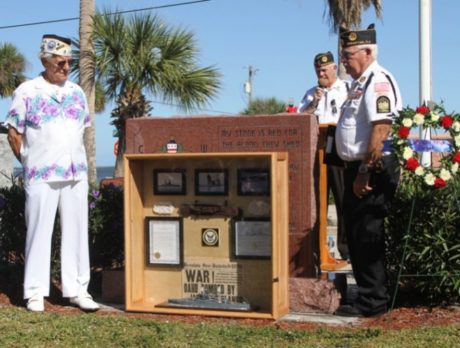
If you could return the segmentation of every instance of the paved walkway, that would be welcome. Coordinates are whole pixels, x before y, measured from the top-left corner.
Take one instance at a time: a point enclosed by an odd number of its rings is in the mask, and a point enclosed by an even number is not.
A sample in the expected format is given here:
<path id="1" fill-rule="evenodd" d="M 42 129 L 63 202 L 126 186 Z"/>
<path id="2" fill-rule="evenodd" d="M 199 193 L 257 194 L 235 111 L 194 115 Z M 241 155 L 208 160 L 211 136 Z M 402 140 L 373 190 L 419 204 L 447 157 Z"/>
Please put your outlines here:
<path id="1" fill-rule="evenodd" d="M 278 320 L 282 321 L 303 322 L 325 324 L 339 326 L 349 326 L 360 322 L 360 318 L 354 317 L 341 317 L 330 314 L 316 313 L 290 313 Z"/>

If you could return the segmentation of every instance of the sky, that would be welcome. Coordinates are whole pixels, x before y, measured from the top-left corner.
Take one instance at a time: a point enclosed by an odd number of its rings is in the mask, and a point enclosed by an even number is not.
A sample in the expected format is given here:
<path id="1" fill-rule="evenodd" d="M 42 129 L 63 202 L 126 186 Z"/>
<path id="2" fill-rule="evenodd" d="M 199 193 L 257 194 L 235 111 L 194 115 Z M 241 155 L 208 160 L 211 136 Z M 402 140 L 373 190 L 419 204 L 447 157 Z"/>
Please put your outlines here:
<path id="1" fill-rule="evenodd" d="M 244 85 L 248 78 L 249 65 L 254 69 L 252 97 L 257 98 L 275 97 L 287 103 L 292 98 L 297 104 L 307 89 L 315 85 L 317 80 L 313 67 L 313 58 L 318 52 L 332 51 L 336 57 L 338 35 L 331 31 L 327 15 L 326 0 L 212 0 L 204 2 L 149 11 L 158 15 L 170 25 L 178 26 L 193 32 L 200 51 L 198 61 L 201 66 L 215 65 L 220 71 L 222 88 L 217 96 L 206 109 L 185 113 L 172 106 L 161 104 L 155 96 L 147 96 L 153 103 L 154 108 L 151 114 L 155 117 L 169 117 L 199 114 L 217 115 L 238 114 L 247 107 L 248 97 L 244 90 Z M 383 19 L 377 19 L 372 8 L 363 15 L 363 28 L 372 23 L 376 24 L 379 63 L 393 73 L 400 87 L 404 106 L 416 107 L 419 102 L 419 0 L 383 0 Z M 434 0 L 432 7 L 432 100 L 443 104 L 448 112 L 460 112 L 460 72 L 458 65 L 460 54 L 460 30 L 456 24 L 460 10 L 460 0 Z M 0 43 L 13 43 L 26 58 L 27 62 L 26 76 L 31 79 L 43 71 L 38 55 L 42 34 L 55 34 L 74 38 L 78 37 L 78 20 L 14 28 L 0 29 Z M 0 0 L 0 27 L 35 22 L 79 17 L 79 0 L 60 0 L 20 1 Z M 111 166 L 115 164 L 113 128 L 109 123 L 113 105 L 109 104 L 104 113 L 96 114 L 96 160 L 98 166 Z M 189 0 L 95 0 L 96 8 L 122 11 L 187 2 Z M 1 120 L 5 119 L 11 99 L 0 100 Z"/>

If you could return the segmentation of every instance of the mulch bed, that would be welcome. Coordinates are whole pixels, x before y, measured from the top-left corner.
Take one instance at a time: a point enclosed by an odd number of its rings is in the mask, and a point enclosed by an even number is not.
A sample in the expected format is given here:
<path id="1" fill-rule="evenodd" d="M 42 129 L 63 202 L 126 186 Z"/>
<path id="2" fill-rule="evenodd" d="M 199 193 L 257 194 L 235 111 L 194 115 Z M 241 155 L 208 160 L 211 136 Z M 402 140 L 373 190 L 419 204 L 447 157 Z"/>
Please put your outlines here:
<path id="1" fill-rule="evenodd" d="M 408 328 L 434 326 L 442 326 L 460 323 L 460 306 L 448 306 L 426 307 L 428 306 L 401 306 L 386 314 L 377 318 L 364 318 L 348 326 L 337 326 L 338 329 L 349 328 L 370 328 L 393 329 L 398 330 Z M 197 316 L 163 315 L 144 313 L 133 313 L 121 311 L 101 310 L 95 314 L 102 316 L 122 316 L 156 320 L 168 322 L 199 323 L 203 322 L 212 323 L 232 323 L 240 325 L 265 326 L 274 326 L 283 329 L 293 328 L 311 330 L 327 325 L 317 323 L 261 320 L 257 319 L 236 319 L 220 318 Z M 25 302 L 22 298 L 22 274 L 8 272 L 0 269 L 0 307 L 14 306 L 24 308 Z M 45 310 L 48 312 L 68 314 L 80 314 L 81 310 L 70 306 L 68 300 L 63 298 L 58 286 L 52 286 L 50 295 L 45 302 Z"/>

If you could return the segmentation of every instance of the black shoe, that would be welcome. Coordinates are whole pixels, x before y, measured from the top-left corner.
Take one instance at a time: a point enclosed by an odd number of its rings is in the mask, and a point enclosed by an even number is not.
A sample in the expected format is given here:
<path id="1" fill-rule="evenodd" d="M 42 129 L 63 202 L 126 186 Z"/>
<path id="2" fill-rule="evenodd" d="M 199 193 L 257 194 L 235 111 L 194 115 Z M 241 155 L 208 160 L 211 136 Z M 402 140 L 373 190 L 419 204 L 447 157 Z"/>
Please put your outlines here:
<path id="1" fill-rule="evenodd" d="M 386 313 L 387 312 L 386 308 L 373 312 L 365 312 L 352 305 L 342 305 L 337 308 L 337 309 L 334 314 L 334 315 L 347 317 L 377 317 L 382 315 Z"/>

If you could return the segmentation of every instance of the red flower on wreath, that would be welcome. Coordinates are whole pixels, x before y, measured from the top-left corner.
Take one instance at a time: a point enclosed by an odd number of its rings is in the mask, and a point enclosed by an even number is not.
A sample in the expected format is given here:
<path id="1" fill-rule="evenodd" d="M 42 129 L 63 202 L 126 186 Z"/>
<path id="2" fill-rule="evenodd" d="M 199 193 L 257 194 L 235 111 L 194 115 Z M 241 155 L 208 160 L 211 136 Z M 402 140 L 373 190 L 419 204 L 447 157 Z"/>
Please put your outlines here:
<path id="1" fill-rule="evenodd" d="M 460 152 L 458 152 L 454 155 L 453 156 L 452 161 L 455 163 L 459 163 L 460 165 Z"/>
<path id="2" fill-rule="evenodd" d="M 410 128 L 402 126 L 398 129 L 398 134 L 400 138 L 404 138 L 404 139 L 408 137 L 410 133 Z"/>
<path id="3" fill-rule="evenodd" d="M 441 178 L 437 177 L 435 180 L 434 185 L 435 188 L 441 188 L 446 186 L 446 182 Z"/>
<path id="4" fill-rule="evenodd" d="M 420 165 L 417 159 L 413 157 L 411 158 L 409 158 L 406 162 L 406 169 L 407 169 L 411 171 L 415 171 L 419 166 Z"/>
<path id="5" fill-rule="evenodd" d="M 446 115 L 442 117 L 441 117 L 439 121 L 440 121 L 440 125 L 445 129 L 447 129 L 451 128 L 452 124 L 453 124 L 453 120 L 451 116 L 450 115 Z"/>
<path id="6" fill-rule="evenodd" d="M 416 108 L 416 113 L 419 113 L 425 115 L 430 112 L 430 111 L 429 107 L 428 107 L 424 105 L 422 106 L 420 106 Z"/>

